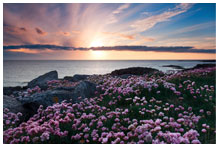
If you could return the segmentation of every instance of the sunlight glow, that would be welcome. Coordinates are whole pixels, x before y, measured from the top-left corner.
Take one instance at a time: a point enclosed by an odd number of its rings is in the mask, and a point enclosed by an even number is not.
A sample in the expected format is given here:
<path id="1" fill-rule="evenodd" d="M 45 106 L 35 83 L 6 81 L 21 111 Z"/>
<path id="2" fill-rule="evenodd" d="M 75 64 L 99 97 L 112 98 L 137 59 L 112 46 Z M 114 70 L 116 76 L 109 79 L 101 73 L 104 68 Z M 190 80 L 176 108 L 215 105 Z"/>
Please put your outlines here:
<path id="1" fill-rule="evenodd" d="M 98 58 L 98 60 L 103 59 L 105 59 L 105 51 L 93 51 L 92 49 L 92 53 L 93 59 L 97 60 Z"/>
<path id="2" fill-rule="evenodd" d="M 90 47 L 99 47 L 104 46 L 103 42 L 101 41 L 103 40 L 97 39 L 96 39 L 92 41 L 90 45 Z"/>

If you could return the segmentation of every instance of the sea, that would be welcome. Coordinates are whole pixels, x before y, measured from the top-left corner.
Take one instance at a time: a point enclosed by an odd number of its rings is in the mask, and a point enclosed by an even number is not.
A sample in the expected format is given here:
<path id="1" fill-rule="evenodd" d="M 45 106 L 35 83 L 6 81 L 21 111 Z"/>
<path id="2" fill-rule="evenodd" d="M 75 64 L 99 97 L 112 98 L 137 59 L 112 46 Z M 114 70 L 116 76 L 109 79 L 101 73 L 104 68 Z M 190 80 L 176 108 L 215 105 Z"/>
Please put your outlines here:
<path id="1" fill-rule="evenodd" d="M 148 67 L 157 69 L 164 72 L 171 72 L 177 70 L 170 67 L 162 67 L 165 65 L 176 65 L 181 66 L 185 68 L 189 68 L 193 67 L 198 64 L 215 64 L 217 61 L 191 60 L 3 60 L 3 87 L 16 86 L 26 86 L 28 82 L 37 77 L 50 71 L 55 70 L 58 72 L 58 78 L 62 78 L 66 76 L 72 76 L 76 74 L 86 74 L 90 75 L 95 74 L 106 74 L 112 72 L 113 70 L 131 67 Z"/>

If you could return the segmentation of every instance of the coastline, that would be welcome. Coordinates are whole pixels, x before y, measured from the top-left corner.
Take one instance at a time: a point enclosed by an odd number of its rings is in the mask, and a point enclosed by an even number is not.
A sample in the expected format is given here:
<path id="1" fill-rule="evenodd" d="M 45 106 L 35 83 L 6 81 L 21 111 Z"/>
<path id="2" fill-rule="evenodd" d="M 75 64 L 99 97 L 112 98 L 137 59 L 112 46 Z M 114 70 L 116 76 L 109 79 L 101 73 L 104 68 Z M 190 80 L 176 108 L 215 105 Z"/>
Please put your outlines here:
<path id="1" fill-rule="evenodd" d="M 181 124 L 178 120 L 181 119 L 179 110 L 185 107 L 189 112 L 185 111 L 194 115 L 189 116 L 189 121 L 193 122 L 194 117 L 197 124 L 201 118 L 202 119 L 209 118 L 206 123 L 211 125 L 211 139 L 209 143 L 215 143 L 215 112 L 216 107 L 215 103 L 216 95 L 215 87 L 216 73 L 215 75 L 216 65 L 210 64 L 200 64 L 188 69 L 184 69 L 175 73 L 164 73 L 156 69 L 141 67 L 136 67 L 116 70 L 104 75 L 75 75 L 71 77 L 67 76 L 62 79 L 58 79 L 58 75 L 57 71 L 52 71 L 38 77 L 29 82 L 26 87 L 14 87 L 8 89 L 8 93 L 6 93 L 7 87 L 4 87 L 3 105 L 4 111 L 4 116 L 7 116 L 12 113 L 18 119 L 15 121 L 11 121 L 8 117 L 4 117 L 4 135 L 10 136 L 10 129 L 9 128 L 16 129 L 29 122 L 33 123 L 41 121 L 41 112 L 47 113 L 51 113 L 50 109 L 54 109 L 57 114 L 55 115 L 66 115 L 65 119 L 58 120 L 59 124 L 71 123 L 70 128 L 59 128 L 63 131 L 68 132 L 72 125 L 70 120 L 66 118 L 68 115 L 78 115 L 81 120 L 82 114 L 86 114 L 88 108 L 91 115 L 91 111 L 97 120 L 100 120 L 96 116 L 100 117 L 104 116 L 108 117 L 108 113 L 113 113 L 121 110 L 121 112 L 126 111 L 130 112 L 126 117 L 140 121 L 154 119 L 152 123 L 156 126 L 157 121 L 163 113 L 174 118 L 169 123 L 173 122 Z M 77 135 L 73 132 L 70 136 L 66 136 L 68 141 L 60 139 L 60 141 L 51 139 L 51 143 L 78 143 L 79 140 L 75 139 L 71 140 L 71 136 Z M 202 99 L 203 96 L 193 90 L 197 86 L 203 90 L 208 99 Z M 89 107 L 94 101 L 95 107 L 98 103 L 98 111 L 94 113 L 93 107 Z M 193 126 L 187 128 L 189 129 L 183 130 L 183 133 L 189 133 L 193 127 Z M 112 126 L 108 127 L 108 123 L 103 122 L 104 127 L 109 130 Z M 208 114 L 203 114 L 203 118 L 199 115 L 200 111 L 206 111 Z M 56 108 L 59 108 L 64 107 L 64 114 L 62 111 L 57 112 Z M 76 107 L 81 107 L 80 113 L 79 115 L 78 111 L 74 111 Z M 155 143 L 155 140 L 150 139 L 145 142 L 151 143 Z M 131 122 L 122 127 L 129 129 Z M 151 135 L 157 132 L 153 128 L 150 131 Z M 203 135 L 198 142 L 204 143 Z M 7 138 L 3 138 L 5 143 L 10 142 Z M 169 109 L 173 109 L 176 108 L 171 113 L 168 113 Z M 101 139 L 100 141 L 94 141 L 94 143 L 103 143 Z M 102 126 L 95 125 L 97 130 Z M 198 103 L 203 103 L 204 107 L 201 105 L 195 105 Z M 159 105 L 164 111 L 157 109 Z M 81 132 L 77 128 L 75 128 L 75 132 Z M 156 115 L 153 115 L 152 110 L 156 111 Z M 125 116 L 122 115 L 117 118 L 121 119 Z M 168 106 L 168 111 L 166 112 L 166 106 Z M 196 129 L 199 130 L 200 123 Z M 65 113 L 65 112 L 71 112 L 71 114 Z M 109 121 L 115 121 L 109 118 Z M 49 121 L 53 119 L 49 117 Z M 121 130 L 119 126 L 117 130 Z M 50 132 L 51 136 L 54 132 Z M 192 142 L 196 142 L 194 140 L 190 140 Z M 47 120 L 42 120 L 48 123 Z M 141 127 L 142 123 L 138 125 Z M 167 143 L 171 143 L 166 140 Z M 26 130 L 28 133 L 29 129 Z M 165 119 L 161 121 L 166 121 Z"/>

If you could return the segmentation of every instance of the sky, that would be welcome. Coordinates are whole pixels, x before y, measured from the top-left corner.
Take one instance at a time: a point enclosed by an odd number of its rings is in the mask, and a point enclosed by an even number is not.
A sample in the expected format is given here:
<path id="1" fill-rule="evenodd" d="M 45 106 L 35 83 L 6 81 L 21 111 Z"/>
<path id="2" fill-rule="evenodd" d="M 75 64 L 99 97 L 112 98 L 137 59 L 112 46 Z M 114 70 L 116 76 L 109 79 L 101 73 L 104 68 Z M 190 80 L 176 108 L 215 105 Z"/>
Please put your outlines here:
<path id="1" fill-rule="evenodd" d="M 188 60 L 199 59 L 216 59 L 216 4 L 212 3 L 199 3 L 195 4 L 187 3 L 90 3 L 84 3 L 62 4 L 58 3 L 50 4 L 43 3 L 39 4 L 23 4 L 3 3 L 3 59 L 6 60 L 156 60 L 160 59 L 165 60 L 175 60 L 184 59 Z"/>

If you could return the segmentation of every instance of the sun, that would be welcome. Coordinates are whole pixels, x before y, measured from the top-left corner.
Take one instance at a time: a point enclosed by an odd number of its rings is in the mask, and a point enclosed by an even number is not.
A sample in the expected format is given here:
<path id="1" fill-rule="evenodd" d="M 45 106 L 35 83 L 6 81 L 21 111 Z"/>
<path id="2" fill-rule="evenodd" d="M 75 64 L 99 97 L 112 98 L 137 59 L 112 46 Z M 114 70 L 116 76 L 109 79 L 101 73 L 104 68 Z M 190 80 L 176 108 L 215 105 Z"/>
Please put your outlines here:
<path id="1" fill-rule="evenodd" d="M 104 46 L 102 40 L 98 39 L 94 40 L 93 40 L 90 45 L 90 47 L 99 47 Z"/>
<path id="2" fill-rule="evenodd" d="M 91 51 L 93 58 L 93 59 L 97 60 L 100 59 L 98 60 L 102 59 L 105 59 L 105 52 L 103 51 L 93 51 L 92 49 L 92 53 Z"/>

